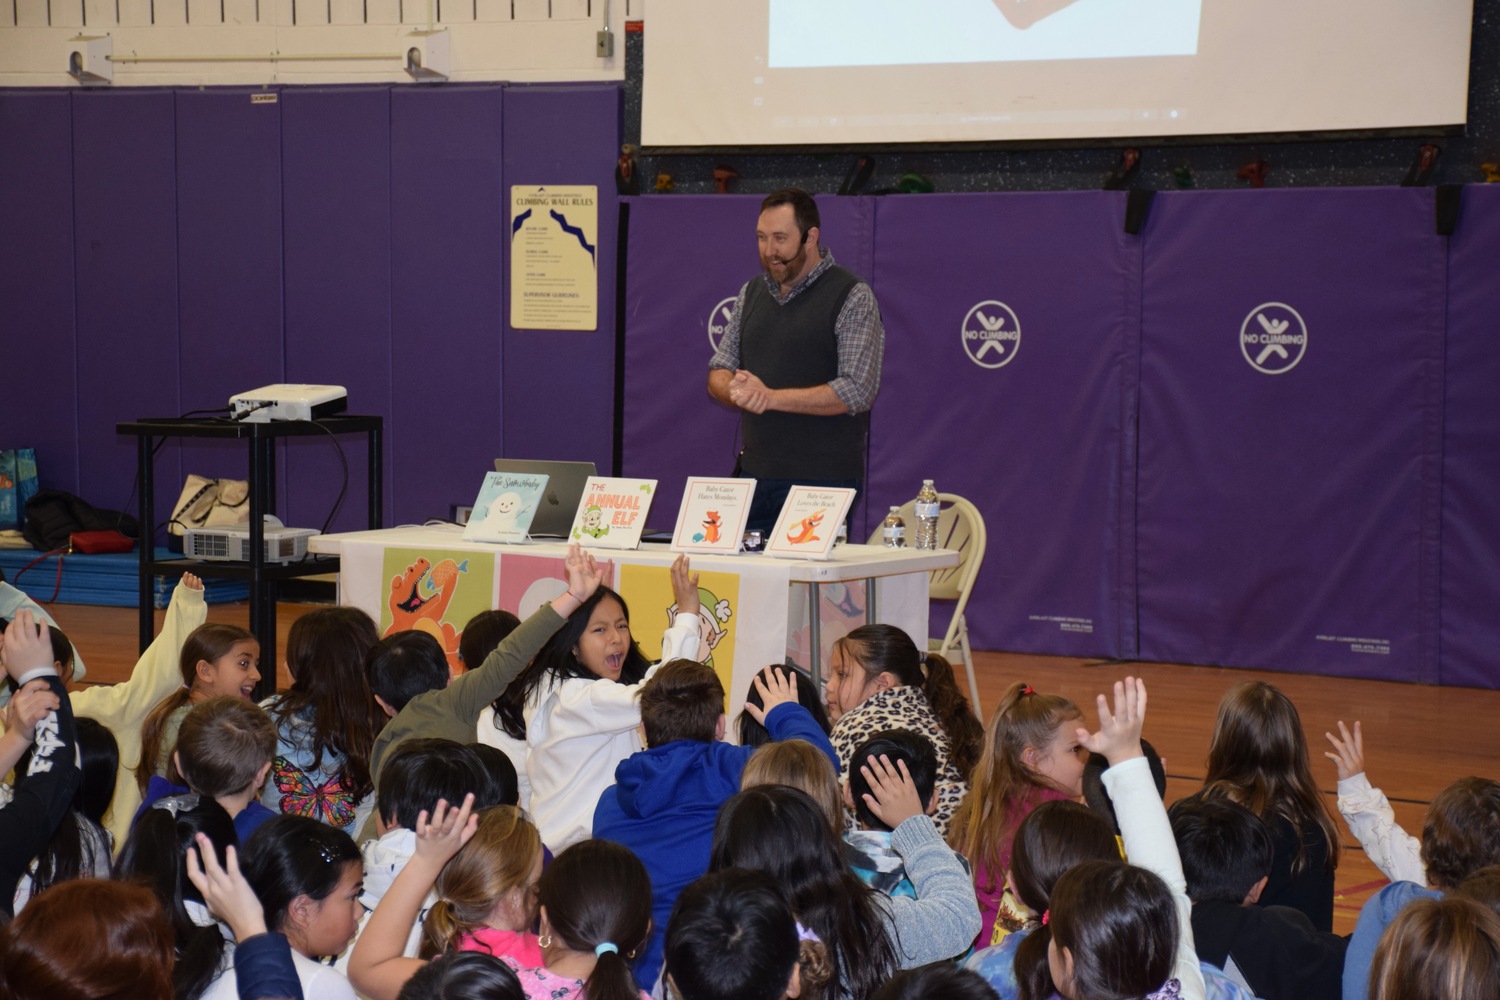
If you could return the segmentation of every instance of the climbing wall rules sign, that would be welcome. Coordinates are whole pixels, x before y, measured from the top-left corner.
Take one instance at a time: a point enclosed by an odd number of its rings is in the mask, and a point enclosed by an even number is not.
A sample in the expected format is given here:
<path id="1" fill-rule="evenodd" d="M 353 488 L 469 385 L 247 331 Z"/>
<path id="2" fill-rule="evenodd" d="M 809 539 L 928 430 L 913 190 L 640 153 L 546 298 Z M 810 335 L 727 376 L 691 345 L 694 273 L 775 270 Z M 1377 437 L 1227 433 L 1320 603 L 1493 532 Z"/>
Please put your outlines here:
<path id="1" fill-rule="evenodd" d="M 598 297 L 598 191 L 596 186 L 515 186 L 511 187 L 510 326 L 519 329 L 591 331 L 597 329 Z"/>

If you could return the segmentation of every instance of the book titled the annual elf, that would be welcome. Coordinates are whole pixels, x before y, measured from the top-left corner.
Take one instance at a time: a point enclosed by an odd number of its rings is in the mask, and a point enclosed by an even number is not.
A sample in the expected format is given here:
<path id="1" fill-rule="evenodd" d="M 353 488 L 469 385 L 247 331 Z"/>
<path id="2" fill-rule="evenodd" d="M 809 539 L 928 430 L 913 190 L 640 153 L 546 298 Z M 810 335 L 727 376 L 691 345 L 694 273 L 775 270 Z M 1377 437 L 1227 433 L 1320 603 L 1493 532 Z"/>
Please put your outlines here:
<path id="1" fill-rule="evenodd" d="M 569 539 L 590 547 L 633 549 L 637 547 L 646 524 L 646 519 L 658 480 L 599 477 L 589 477 L 569 534 Z"/>

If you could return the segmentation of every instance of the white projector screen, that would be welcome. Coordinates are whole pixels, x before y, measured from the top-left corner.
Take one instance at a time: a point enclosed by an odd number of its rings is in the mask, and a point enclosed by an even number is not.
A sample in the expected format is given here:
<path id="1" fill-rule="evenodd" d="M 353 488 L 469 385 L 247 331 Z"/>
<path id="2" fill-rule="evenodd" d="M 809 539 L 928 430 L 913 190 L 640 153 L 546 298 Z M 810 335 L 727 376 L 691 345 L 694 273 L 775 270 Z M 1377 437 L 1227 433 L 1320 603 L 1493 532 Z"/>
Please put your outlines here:
<path id="1" fill-rule="evenodd" d="M 649 147 L 731 147 L 1073 139 L 1451 127 L 1465 123 L 1473 0 L 1009 0 L 652 0 L 645 45 L 642 140 Z"/>

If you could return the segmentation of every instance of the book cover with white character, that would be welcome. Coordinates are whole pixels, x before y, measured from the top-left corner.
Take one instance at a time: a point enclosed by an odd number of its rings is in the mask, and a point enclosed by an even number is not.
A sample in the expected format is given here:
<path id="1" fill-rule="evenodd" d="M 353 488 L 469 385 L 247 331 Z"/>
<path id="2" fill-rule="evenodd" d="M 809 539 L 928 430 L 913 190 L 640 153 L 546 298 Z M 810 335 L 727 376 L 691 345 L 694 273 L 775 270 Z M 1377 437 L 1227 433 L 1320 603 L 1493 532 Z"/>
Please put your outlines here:
<path id="1" fill-rule="evenodd" d="M 599 477 L 589 477 L 568 538 L 589 547 L 632 549 L 637 547 L 646 524 L 646 519 L 658 480 Z"/>
<path id="2" fill-rule="evenodd" d="M 496 542 L 500 543 L 526 541 L 529 527 L 537 511 L 549 478 L 546 474 L 524 474 L 492 472 L 485 476 L 462 537 L 467 541 Z"/>
<path id="3" fill-rule="evenodd" d="M 740 550 L 755 486 L 754 480 L 687 477 L 671 548 L 680 551 L 695 551 L 733 554 Z"/>

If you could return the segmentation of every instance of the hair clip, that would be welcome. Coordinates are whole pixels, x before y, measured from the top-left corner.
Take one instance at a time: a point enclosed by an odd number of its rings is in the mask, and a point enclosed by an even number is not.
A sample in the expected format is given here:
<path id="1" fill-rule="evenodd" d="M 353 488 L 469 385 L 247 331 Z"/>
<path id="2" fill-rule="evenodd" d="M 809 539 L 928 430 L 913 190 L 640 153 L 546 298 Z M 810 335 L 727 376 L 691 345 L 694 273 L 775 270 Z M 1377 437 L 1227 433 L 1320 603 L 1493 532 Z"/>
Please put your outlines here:
<path id="1" fill-rule="evenodd" d="M 1042 913 L 1041 922 L 1042 926 L 1048 926 L 1050 919 L 1050 908 Z"/>
<path id="2" fill-rule="evenodd" d="M 163 810 L 169 812 L 175 820 L 181 812 L 191 811 L 197 808 L 201 800 L 199 795 L 195 793 L 187 793 L 163 797 L 152 804 L 151 808 Z"/>
<path id="3" fill-rule="evenodd" d="M 323 862 L 331 864 L 339 861 L 340 857 L 338 852 L 334 846 L 328 843 L 317 840 L 312 840 L 319 856 Z"/>
<path id="4" fill-rule="evenodd" d="M 1021 693 L 1020 691 L 1021 696 L 1033 695 L 1036 693 L 1033 687 L 1028 684 L 1023 686 Z"/>
<path id="5" fill-rule="evenodd" d="M 821 943 L 820 937 L 812 930 L 802 925 L 799 920 L 796 925 L 798 940 L 812 942 Z"/>

